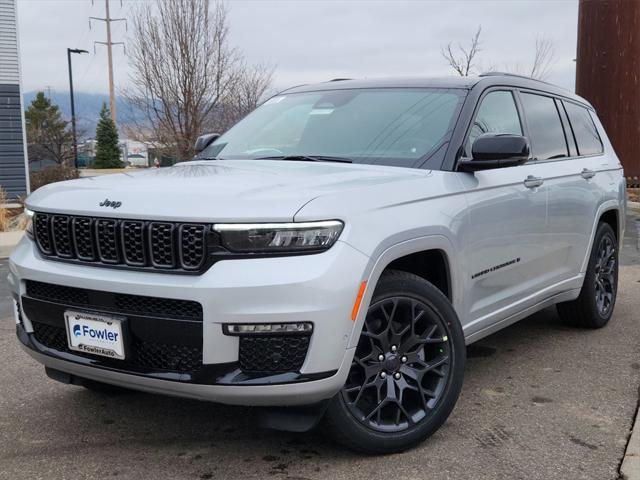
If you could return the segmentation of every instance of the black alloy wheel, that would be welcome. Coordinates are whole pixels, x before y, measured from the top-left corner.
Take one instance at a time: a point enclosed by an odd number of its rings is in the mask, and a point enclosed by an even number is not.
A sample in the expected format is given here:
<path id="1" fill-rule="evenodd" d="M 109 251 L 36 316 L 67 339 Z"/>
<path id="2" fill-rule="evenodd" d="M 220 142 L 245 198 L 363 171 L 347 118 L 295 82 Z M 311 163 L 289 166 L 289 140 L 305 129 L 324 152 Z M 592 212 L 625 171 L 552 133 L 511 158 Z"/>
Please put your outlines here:
<path id="1" fill-rule="evenodd" d="M 450 375 L 450 343 L 442 317 L 430 306 L 411 296 L 394 296 L 374 303 L 369 309 L 348 379 L 341 392 L 352 415 L 369 428 L 384 432 L 399 432 L 417 424 L 426 417 L 440 398 Z"/>
<path id="2" fill-rule="evenodd" d="M 596 307 L 597 306 L 599 312 L 603 317 L 608 315 L 613 306 L 617 286 L 616 277 L 617 256 L 614 241 L 609 235 L 604 235 L 600 240 L 597 251 L 594 280 Z"/>
<path id="3" fill-rule="evenodd" d="M 606 223 L 600 223 L 596 231 L 582 288 L 578 297 L 574 300 L 557 304 L 558 315 L 567 323 L 576 326 L 588 328 L 602 328 L 608 323 L 613 314 L 617 294 L 618 272 L 618 240 L 612 227 Z"/>
<path id="4" fill-rule="evenodd" d="M 455 311 L 448 298 L 430 282 L 411 273 L 393 270 L 384 273 L 378 282 L 369 306 L 345 385 L 330 401 L 323 425 L 331 436 L 351 449 L 367 453 L 382 454 L 403 451 L 423 441 L 442 425 L 455 405 L 462 385 L 466 352 L 463 332 Z"/>

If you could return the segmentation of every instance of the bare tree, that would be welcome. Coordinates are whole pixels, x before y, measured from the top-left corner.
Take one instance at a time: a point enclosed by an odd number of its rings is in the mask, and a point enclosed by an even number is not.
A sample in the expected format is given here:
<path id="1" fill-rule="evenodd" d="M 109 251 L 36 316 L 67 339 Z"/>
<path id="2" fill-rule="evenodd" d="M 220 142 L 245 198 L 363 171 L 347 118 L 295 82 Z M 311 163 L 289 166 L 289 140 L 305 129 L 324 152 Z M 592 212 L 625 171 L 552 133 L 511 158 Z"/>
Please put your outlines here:
<path id="1" fill-rule="evenodd" d="M 475 65 L 475 58 L 481 50 L 480 43 L 481 26 L 479 26 L 475 34 L 471 39 L 469 46 L 465 47 L 460 43 L 454 48 L 452 42 L 449 42 L 446 47 L 441 48 L 441 54 L 457 74 L 461 76 L 468 76 L 473 73 Z"/>
<path id="2" fill-rule="evenodd" d="M 543 80 L 547 79 L 555 62 L 555 50 L 553 41 L 543 35 L 536 36 L 535 45 L 535 55 L 530 69 L 523 68 L 521 64 L 517 63 L 506 64 L 500 69 L 496 67 L 496 63 L 492 62 L 483 67 L 477 56 L 481 50 L 482 52 L 480 39 L 481 29 L 481 25 L 471 40 L 467 48 L 458 43 L 454 48 L 452 41 L 440 50 L 442 55 L 454 71 L 461 76 L 468 76 L 478 71 L 495 71 L 500 70 L 511 73 L 530 76 L 532 78 Z"/>
<path id="3" fill-rule="evenodd" d="M 225 131 L 238 121 L 257 107 L 262 99 L 266 96 L 272 84 L 273 68 L 267 65 L 262 65 L 248 66 L 244 65 L 239 70 L 232 89 L 225 96 L 218 107 L 212 111 L 207 120 L 207 127 L 209 131 L 221 133 Z"/>
<path id="4" fill-rule="evenodd" d="M 165 151 L 182 160 L 192 158 L 194 142 L 229 97 L 233 99 L 235 89 L 245 81 L 248 70 L 245 66 L 240 52 L 229 45 L 227 18 L 227 11 L 223 3 L 217 1 L 210 6 L 209 0 L 156 0 L 155 7 L 145 2 L 133 16 L 133 37 L 130 44 L 131 86 L 123 92 L 133 109 L 143 112 L 142 118 L 132 119 L 139 125 L 131 130 L 150 131 L 156 147 L 164 147 Z M 271 84 L 271 72 L 264 70 L 263 84 Z"/>
<path id="5" fill-rule="evenodd" d="M 543 80 L 547 79 L 550 73 L 551 69 L 555 63 L 555 49 L 553 41 L 543 36 L 537 35 L 535 43 L 535 54 L 533 63 L 530 71 L 529 76 L 536 79 Z"/>

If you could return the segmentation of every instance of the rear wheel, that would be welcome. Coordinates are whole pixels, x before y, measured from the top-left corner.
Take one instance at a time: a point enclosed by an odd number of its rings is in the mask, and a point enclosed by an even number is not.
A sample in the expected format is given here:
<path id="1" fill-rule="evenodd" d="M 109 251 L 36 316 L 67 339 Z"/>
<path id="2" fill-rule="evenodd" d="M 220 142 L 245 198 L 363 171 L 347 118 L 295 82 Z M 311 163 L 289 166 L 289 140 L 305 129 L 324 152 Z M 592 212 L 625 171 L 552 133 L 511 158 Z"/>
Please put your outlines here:
<path id="1" fill-rule="evenodd" d="M 600 328 L 606 325 L 612 316 L 616 300 L 618 275 L 618 243 L 614 232 L 610 225 L 602 223 L 598 226 L 591 253 L 583 286 L 579 296 L 575 301 L 561 303 L 557 305 L 557 310 L 561 318 L 566 322 L 572 325 L 589 328 Z"/>
<path id="2" fill-rule="evenodd" d="M 333 437 L 350 448 L 369 453 L 391 453 L 406 450 L 427 438 L 442 425 L 454 407 L 462 385 L 465 356 L 464 336 L 456 314 L 448 299 L 433 285 L 420 277 L 406 272 L 390 271 L 382 276 L 377 286 L 368 311 L 349 375 L 343 388 L 330 402 L 325 419 L 325 427 Z"/>

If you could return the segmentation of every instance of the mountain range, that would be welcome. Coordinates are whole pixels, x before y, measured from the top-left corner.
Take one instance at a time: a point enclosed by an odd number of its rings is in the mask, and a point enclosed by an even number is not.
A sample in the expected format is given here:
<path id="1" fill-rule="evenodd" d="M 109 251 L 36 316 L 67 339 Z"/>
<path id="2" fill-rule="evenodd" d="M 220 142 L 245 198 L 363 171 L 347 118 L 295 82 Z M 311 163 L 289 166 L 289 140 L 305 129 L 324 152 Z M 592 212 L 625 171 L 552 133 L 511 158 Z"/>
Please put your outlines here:
<path id="1" fill-rule="evenodd" d="M 103 103 L 109 104 L 109 95 L 97 93 L 79 92 L 74 92 L 76 118 L 76 122 L 80 138 L 90 138 L 94 137 L 96 128 Z M 63 116 L 67 120 L 71 119 L 70 97 L 68 91 L 44 91 L 45 95 L 55 104 L 58 105 Z M 128 102 L 120 97 L 116 97 L 116 106 L 118 117 L 118 123 L 126 123 L 130 120 L 132 115 L 136 115 L 140 113 L 139 111 L 133 111 Z M 35 90 L 24 93 L 23 97 L 25 110 L 33 100 L 38 92 Z"/>

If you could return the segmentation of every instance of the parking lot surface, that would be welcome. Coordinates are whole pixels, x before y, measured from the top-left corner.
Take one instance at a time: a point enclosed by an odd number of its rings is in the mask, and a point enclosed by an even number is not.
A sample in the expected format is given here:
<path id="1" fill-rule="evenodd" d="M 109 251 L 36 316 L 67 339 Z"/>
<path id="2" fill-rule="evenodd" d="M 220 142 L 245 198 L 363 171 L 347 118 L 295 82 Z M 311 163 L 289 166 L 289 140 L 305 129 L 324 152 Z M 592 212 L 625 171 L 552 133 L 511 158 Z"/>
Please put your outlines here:
<path id="1" fill-rule="evenodd" d="M 0 260 L 0 479 L 150 478 L 155 479 L 380 479 L 563 479 L 616 479 L 638 403 L 640 380 L 640 261 L 635 217 L 630 215 L 621 263 L 619 296 L 614 318 L 604 330 L 586 331 L 563 326 L 553 309 L 547 309 L 469 347 L 464 391 L 450 419 L 430 440 L 410 451 L 395 455 L 375 457 L 354 454 L 326 440 L 319 433 L 293 434 L 262 430 L 254 425 L 250 409 L 138 393 L 110 396 L 89 392 L 80 387 L 62 385 L 46 378 L 43 368 L 21 351 L 15 338 L 6 283 L 7 260 Z"/>

